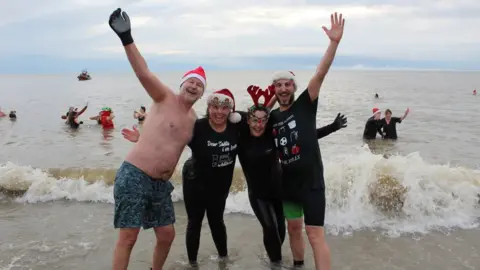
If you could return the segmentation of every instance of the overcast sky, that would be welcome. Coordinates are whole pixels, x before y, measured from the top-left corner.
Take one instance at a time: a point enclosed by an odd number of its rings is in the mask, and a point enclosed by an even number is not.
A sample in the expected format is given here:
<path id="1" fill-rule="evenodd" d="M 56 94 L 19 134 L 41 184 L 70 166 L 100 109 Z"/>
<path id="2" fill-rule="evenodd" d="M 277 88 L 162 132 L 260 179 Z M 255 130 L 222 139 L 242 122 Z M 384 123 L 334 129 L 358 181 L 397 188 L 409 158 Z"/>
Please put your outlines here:
<path id="1" fill-rule="evenodd" d="M 373 67 L 392 66 L 473 69 L 480 69 L 480 35 L 477 29 L 480 24 L 480 0 L 337 0 L 333 1 L 295 0 L 158 0 L 19 0 L 11 1 L 1 0 L 0 13 L 0 32 L 2 39 L 0 43 L 0 71 L 4 72 L 13 65 L 13 69 L 31 71 L 44 67 L 55 72 L 57 63 L 63 63 L 61 70 L 73 70 L 102 62 L 102 69 L 113 68 L 120 60 L 123 68 L 128 68 L 120 41 L 107 24 L 109 16 L 115 8 L 120 7 L 128 13 L 132 22 L 132 34 L 139 48 L 149 62 L 163 62 L 180 65 L 192 65 L 200 63 L 221 68 L 275 67 L 279 59 L 297 67 L 313 65 L 319 61 L 328 43 L 328 39 L 322 29 L 322 25 L 329 25 L 329 14 L 336 11 L 344 14 L 346 21 L 344 36 L 338 54 L 342 58 L 335 64 L 347 67 Z"/>

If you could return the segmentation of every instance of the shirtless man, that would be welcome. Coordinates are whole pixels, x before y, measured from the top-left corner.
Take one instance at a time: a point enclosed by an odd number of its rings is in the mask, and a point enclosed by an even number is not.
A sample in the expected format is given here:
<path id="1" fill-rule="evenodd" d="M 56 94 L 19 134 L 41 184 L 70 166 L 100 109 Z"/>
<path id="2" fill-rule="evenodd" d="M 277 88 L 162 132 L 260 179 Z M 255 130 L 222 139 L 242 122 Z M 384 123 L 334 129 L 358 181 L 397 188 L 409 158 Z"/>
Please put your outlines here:
<path id="1" fill-rule="evenodd" d="M 180 87 L 180 92 L 177 96 L 149 70 L 145 61 L 139 52 L 131 35 L 130 19 L 126 13 L 117 8 L 110 16 L 109 25 L 119 37 L 125 49 L 129 61 L 137 77 L 154 102 L 148 117 L 144 124 L 142 136 L 134 146 L 117 172 L 114 188 L 115 211 L 114 222 L 114 227 L 119 229 L 119 236 L 114 253 L 113 270 L 126 270 L 128 266 L 130 255 L 141 227 L 145 229 L 153 228 L 156 236 L 156 243 L 153 259 L 153 270 L 161 270 L 165 262 L 175 235 L 174 225 L 175 217 L 171 194 L 173 187 L 169 180 L 173 173 L 183 150 L 191 138 L 196 117 L 192 107 L 195 102 L 203 95 L 206 82 L 205 73 L 201 67 L 186 73 L 182 79 Z"/>

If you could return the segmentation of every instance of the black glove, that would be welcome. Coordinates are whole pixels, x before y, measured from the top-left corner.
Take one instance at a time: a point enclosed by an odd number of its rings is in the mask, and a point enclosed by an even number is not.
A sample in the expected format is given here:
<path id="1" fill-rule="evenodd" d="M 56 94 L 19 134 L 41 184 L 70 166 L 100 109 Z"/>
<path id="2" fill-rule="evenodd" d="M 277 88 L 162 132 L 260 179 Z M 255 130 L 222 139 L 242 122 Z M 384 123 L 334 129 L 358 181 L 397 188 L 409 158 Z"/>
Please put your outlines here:
<path id="1" fill-rule="evenodd" d="M 182 177 L 184 182 L 195 178 L 194 162 L 195 162 L 192 156 L 185 161 L 185 162 L 182 169 Z"/>
<path id="2" fill-rule="evenodd" d="M 123 46 L 126 46 L 133 43 L 133 39 L 131 35 L 131 28 L 130 21 L 129 17 L 125 11 L 122 12 L 120 8 L 118 8 L 110 15 L 109 24 L 112 29 L 119 37 L 122 42 Z"/>
<path id="3" fill-rule="evenodd" d="M 332 124 L 332 126 L 335 130 L 336 131 L 342 128 L 348 127 L 347 126 L 347 119 L 343 114 L 339 113 L 338 113 L 335 119 Z"/>

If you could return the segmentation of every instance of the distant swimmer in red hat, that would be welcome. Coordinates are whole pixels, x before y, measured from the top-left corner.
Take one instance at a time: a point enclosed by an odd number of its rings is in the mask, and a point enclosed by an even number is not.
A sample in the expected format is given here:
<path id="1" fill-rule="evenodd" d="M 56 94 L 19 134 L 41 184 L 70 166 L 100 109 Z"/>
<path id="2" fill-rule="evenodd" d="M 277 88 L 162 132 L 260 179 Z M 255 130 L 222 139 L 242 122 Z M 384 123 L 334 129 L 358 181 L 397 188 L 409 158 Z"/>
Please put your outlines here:
<path id="1" fill-rule="evenodd" d="M 475 88 L 473 91 L 473 95 L 476 95 L 477 94 L 477 90 Z"/>
<path id="2" fill-rule="evenodd" d="M 381 121 L 381 111 L 377 108 L 373 108 L 372 111 L 373 115 L 368 119 L 365 125 L 363 136 L 363 139 L 368 140 L 372 140 L 376 139 L 376 134 L 379 133 L 383 138 L 383 135 L 381 129 L 382 128 Z"/>

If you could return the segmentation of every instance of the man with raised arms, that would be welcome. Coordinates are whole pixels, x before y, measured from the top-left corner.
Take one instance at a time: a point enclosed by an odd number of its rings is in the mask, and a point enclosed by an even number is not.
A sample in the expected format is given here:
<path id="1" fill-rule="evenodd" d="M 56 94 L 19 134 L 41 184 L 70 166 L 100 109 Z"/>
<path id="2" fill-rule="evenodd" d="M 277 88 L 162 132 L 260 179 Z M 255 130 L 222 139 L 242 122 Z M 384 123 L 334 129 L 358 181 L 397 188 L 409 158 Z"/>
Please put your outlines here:
<path id="1" fill-rule="evenodd" d="M 316 119 L 319 91 L 326 75 L 333 61 L 343 33 L 344 19 L 336 13 L 331 15 L 331 28 L 322 27 L 331 41 L 322 60 L 307 87 L 294 102 L 294 96 L 298 86 L 295 80 L 295 75 L 291 72 L 279 72 L 273 76 L 272 81 L 280 107 L 272 112 L 270 117 L 272 122 L 274 140 L 278 151 L 282 166 L 282 191 L 283 209 L 287 222 L 291 248 L 294 260 L 294 266 L 299 267 L 303 266 L 305 248 L 302 234 L 303 222 L 306 226 L 306 232 L 314 254 L 315 269 L 331 270 L 330 252 L 324 236 L 324 223 L 326 202 L 323 166 L 317 137 L 316 124 Z"/>
<path id="2" fill-rule="evenodd" d="M 119 229 L 119 235 L 114 254 L 113 263 L 113 270 L 126 270 L 128 266 L 131 252 L 135 244 L 140 228 L 148 229 L 153 227 L 156 237 L 156 242 L 153 258 L 153 270 L 161 270 L 165 262 L 175 235 L 174 225 L 175 217 L 171 194 L 173 187 L 169 180 L 173 174 L 182 152 L 191 138 L 196 117 L 192 107 L 195 102 L 203 95 L 206 83 L 205 71 L 200 67 L 185 74 L 181 81 L 180 94 L 176 94 L 164 84 L 149 70 L 145 61 L 136 47 L 131 34 L 130 20 L 127 14 L 118 9 L 110 15 L 109 25 L 119 37 L 125 49 L 129 61 L 138 79 L 153 101 L 149 116 L 145 121 L 141 138 L 134 146 L 117 172 L 114 187 L 115 210 L 114 219 L 114 227 Z"/>

